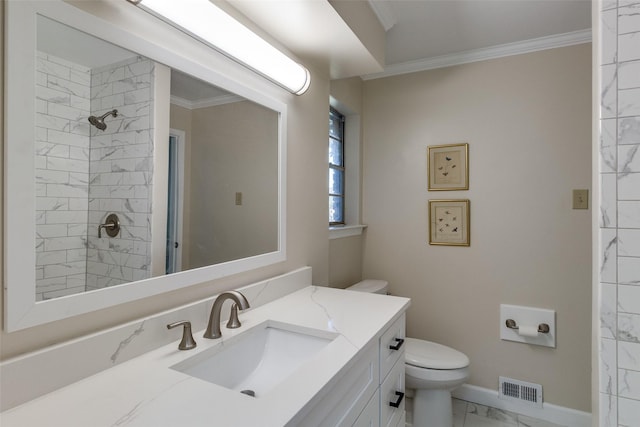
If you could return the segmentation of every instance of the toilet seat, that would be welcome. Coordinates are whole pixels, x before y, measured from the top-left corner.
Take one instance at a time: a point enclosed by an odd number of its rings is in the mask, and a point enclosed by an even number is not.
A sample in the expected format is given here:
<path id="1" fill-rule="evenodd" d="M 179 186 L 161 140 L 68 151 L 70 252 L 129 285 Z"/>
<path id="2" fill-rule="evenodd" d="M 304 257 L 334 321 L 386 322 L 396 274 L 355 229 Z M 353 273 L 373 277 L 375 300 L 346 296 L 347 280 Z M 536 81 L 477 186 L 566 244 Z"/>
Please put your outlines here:
<path id="1" fill-rule="evenodd" d="M 405 364 L 424 369 L 445 370 L 461 369 L 469 366 L 469 358 L 464 354 L 452 348 L 437 343 L 413 338 L 406 338 L 405 343 Z"/>

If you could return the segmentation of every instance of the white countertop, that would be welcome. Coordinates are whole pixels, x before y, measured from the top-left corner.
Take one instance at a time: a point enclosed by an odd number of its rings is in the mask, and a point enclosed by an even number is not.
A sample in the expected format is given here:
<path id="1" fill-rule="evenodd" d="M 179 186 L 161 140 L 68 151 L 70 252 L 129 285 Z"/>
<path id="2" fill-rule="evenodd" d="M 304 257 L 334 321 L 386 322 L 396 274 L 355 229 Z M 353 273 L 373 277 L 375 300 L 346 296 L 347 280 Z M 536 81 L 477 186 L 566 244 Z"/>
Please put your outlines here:
<path id="1" fill-rule="evenodd" d="M 401 316 L 409 304 L 410 299 L 311 286 L 257 308 L 238 313 L 243 327 L 233 330 L 222 327 L 223 338 L 215 340 L 201 338 L 204 331 L 193 331 L 198 348 L 188 351 L 179 351 L 175 342 L 43 396 L 0 414 L 0 426 L 5 427 L 29 427 L 50 426 L 79 427 L 118 426 L 171 427 L 212 426 L 232 427 L 239 426 L 255 427 L 284 426 L 290 423 L 295 424 L 296 415 L 315 404 L 318 393 L 326 387 L 333 385 L 350 366 L 357 354 L 372 340 L 377 339 L 391 323 Z M 175 364 L 213 347 L 224 345 L 225 340 L 260 324 L 267 320 L 271 320 L 336 333 L 337 337 L 292 375 L 263 396 L 254 398 L 190 376 L 170 368 Z"/>

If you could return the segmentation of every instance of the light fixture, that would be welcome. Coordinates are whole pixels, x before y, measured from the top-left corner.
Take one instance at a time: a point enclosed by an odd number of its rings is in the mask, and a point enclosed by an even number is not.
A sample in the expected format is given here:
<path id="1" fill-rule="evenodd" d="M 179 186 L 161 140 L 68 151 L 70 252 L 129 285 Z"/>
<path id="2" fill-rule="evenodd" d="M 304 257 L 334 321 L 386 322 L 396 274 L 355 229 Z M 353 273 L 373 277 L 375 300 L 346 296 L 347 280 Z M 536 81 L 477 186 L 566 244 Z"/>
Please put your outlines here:
<path id="1" fill-rule="evenodd" d="M 141 7 L 145 10 L 168 21 L 182 30 L 210 45 L 220 52 L 228 56 L 295 94 L 300 95 L 308 89 L 310 82 L 310 75 L 307 69 L 293 60 L 239 22 L 208 0 L 126 0 Z"/>

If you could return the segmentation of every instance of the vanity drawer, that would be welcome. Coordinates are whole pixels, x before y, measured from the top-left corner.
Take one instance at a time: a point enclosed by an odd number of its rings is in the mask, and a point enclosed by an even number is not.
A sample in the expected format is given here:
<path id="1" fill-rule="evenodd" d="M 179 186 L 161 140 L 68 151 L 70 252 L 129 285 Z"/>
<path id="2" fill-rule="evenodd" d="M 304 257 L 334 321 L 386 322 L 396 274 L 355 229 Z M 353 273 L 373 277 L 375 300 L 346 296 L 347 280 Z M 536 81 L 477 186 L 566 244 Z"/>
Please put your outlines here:
<path id="1" fill-rule="evenodd" d="M 406 337 L 405 334 L 405 314 L 395 321 L 384 333 L 380 339 L 380 377 L 382 381 L 388 373 L 400 358 L 404 359 L 404 341 Z"/>
<path id="2" fill-rule="evenodd" d="M 405 402 L 404 398 L 405 388 L 405 369 L 404 358 L 397 361 L 380 387 L 380 427 L 395 427 L 401 418 L 404 418 L 405 410 Z"/>
<path id="3" fill-rule="evenodd" d="M 379 399 L 379 395 L 377 392 L 370 398 L 369 402 L 356 421 L 353 425 L 353 427 L 380 427 Z"/>
<path id="4" fill-rule="evenodd" d="M 306 426 L 318 426 L 327 427 L 352 426 L 369 401 L 372 395 L 375 397 L 379 382 L 378 371 L 378 350 L 376 345 L 373 343 L 368 346 L 364 352 L 346 373 L 342 377 L 340 381 L 330 389 L 302 420 L 294 425 Z"/>

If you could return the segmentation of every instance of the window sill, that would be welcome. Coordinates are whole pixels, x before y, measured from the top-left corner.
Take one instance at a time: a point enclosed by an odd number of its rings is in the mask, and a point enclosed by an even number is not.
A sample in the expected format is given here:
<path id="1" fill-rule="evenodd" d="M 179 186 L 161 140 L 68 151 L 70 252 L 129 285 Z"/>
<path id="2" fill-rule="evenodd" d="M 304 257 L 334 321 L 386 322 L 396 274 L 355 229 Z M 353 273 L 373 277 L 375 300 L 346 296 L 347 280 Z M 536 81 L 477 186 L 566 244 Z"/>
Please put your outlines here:
<path id="1" fill-rule="evenodd" d="M 366 225 L 347 225 L 341 226 L 329 227 L 329 239 L 335 239 L 356 236 L 362 234 L 363 229 L 367 227 Z"/>

